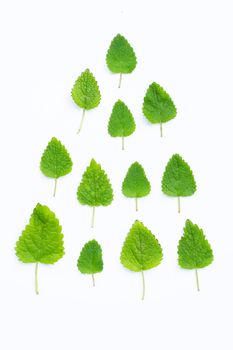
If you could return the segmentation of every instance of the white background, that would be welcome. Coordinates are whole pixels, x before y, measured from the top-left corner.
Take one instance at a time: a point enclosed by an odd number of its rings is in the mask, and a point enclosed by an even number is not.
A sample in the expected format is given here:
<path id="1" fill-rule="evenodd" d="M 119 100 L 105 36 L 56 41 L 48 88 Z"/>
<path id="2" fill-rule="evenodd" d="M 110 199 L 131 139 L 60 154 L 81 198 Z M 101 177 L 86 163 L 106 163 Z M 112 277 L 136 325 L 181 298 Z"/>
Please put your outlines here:
<path id="1" fill-rule="evenodd" d="M 1 51 L 0 82 L 0 102 L 1 182 L 0 287 L 1 349 L 35 349 L 155 349 L 232 349 L 233 247 L 232 214 L 233 182 L 232 165 L 232 34 L 233 27 L 231 1 L 167 1 L 125 1 L 68 1 L 12 1 L 1 2 L 0 15 Z M 36 202 L 48 205 L 56 214 L 63 228 L 66 256 L 53 266 L 39 266 L 39 296 L 34 295 L 34 265 L 19 263 L 14 252 L 15 243 L 28 221 Z M 160 266 L 146 272 L 146 299 L 141 301 L 141 275 L 126 270 L 120 265 L 119 258 L 122 244 L 129 229 L 136 218 L 142 221 L 156 236 L 163 247 L 164 259 Z M 201 292 L 196 291 L 194 271 L 181 270 L 177 265 L 177 244 L 187 217 L 202 227 L 213 248 L 215 259 L 212 265 L 199 271 Z M 92 157 L 107 171 L 113 187 L 115 198 L 111 206 L 96 209 L 96 228 L 90 229 L 91 209 L 78 203 L 75 194 L 82 174 Z M 161 178 L 165 165 L 173 153 L 180 153 L 193 169 L 198 188 L 195 195 L 181 201 L 182 213 L 178 216 L 176 200 L 161 194 Z M 178 113 L 176 118 L 164 125 L 164 139 L 159 138 L 159 126 L 149 124 L 141 113 L 143 97 L 148 86 L 153 80 L 162 85 L 172 97 L 177 107 Z M 39 169 L 40 156 L 52 136 L 58 137 L 66 146 L 74 162 L 72 173 L 59 180 L 57 198 L 52 197 L 53 181 L 43 176 Z M 118 33 L 123 34 L 134 47 L 139 63 L 131 75 L 123 76 L 122 89 L 117 88 L 118 76 L 110 73 L 105 65 L 105 55 L 111 40 Z M 77 137 L 76 132 L 80 122 L 81 110 L 73 103 L 70 94 L 74 81 L 86 67 L 93 72 L 99 84 L 102 97 L 99 107 L 87 113 L 82 132 Z M 111 138 L 107 132 L 107 124 L 113 104 L 120 97 L 133 112 L 137 126 L 136 132 L 126 140 L 126 151 L 121 151 L 120 139 Z M 121 193 L 121 183 L 130 164 L 137 160 L 143 165 L 152 186 L 152 194 L 139 201 L 139 213 L 134 212 L 134 201 L 126 198 Z M 79 273 L 76 267 L 77 258 L 84 243 L 94 237 L 103 246 L 104 271 L 96 277 L 96 288 L 91 287 L 91 277 Z"/>

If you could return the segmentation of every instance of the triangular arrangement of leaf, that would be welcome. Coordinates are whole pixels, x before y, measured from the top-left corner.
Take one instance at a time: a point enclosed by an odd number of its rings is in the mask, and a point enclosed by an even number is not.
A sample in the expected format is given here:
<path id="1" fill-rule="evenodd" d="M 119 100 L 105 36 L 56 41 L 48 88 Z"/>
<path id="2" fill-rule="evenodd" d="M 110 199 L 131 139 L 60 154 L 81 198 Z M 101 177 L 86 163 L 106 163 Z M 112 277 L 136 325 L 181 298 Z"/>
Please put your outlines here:
<path id="1" fill-rule="evenodd" d="M 127 236 L 122 249 L 121 253 L 120 260 L 123 266 L 128 269 L 135 272 L 141 272 L 142 276 L 143 291 L 142 292 L 142 300 L 144 299 L 145 293 L 145 286 L 144 271 L 155 267 L 161 263 L 163 256 L 162 249 L 158 241 L 152 233 L 139 221 L 135 221 Z"/>
<path id="2" fill-rule="evenodd" d="M 176 116 L 177 111 L 175 106 L 171 98 L 165 90 L 157 83 L 153 82 L 149 87 L 144 98 L 143 109 L 143 113 L 148 120 L 153 124 L 158 123 L 160 124 L 160 136 L 163 137 L 162 124 L 172 119 Z"/>
<path id="3" fill-rule="evenodd" d="M 73 163 L 68 152 L 62 143 L 57 139 L 53 137 L 47 146 L 41 158 L 40 167 L 43 174 L 48 177 L 55 179 L 54 191 L 53 196 L 55 196 L 56 192 L 57 185 L 57 181 L 59 177 L 64 176 L 71 172 Z"/>
<path id="4" fill-rule="evenodd" d="M 130 167 L 123 182 L 122 187 L 122 193 L 127 197 L 131 198 L 135 198 L 136 206 L 136 211 L 138 211 L 138 198 L 140 198 L 146 196 L 150 193 L 151 188 L 150 183 L 147 178 L 144 170 L 142 166 L 137 162 L 134 162 Z"/>
<path id="5" fill-rule="evenodd" d="M 35 290 L 37 295 L 39 293 L 38 286 L 38 263 L 47 264 L 53 264 L 63 257 L 64 252 L 62 228 L 60 225 L 58 220 L 53 212 L 45 205 L 37 204 L 32 213 L 29 223 L 25 228 L 18 240 L 16 244 L 16 254 L 20 261 L 27 263 L 35 263 Z"/>
<path id="6" fill-rule="evenodd" d="M 83 111 L 80 126 L 77 132 L 78 133 L 81 131 L 84 119 L 85 111 L 88 110 L 92 109 L 98 106 L 100 102 L 101 98 L 101 97 L 98 85 L 96 80 L 92 73 L 91 73 L 89 69 L 86 69 L 78 78 L 75 83 L 72 90 L 72 96 L 73 100 L 79 107 L 83 109 Z"/>
<path id="7" fill-rule="evenodd" d="M 92 217 L 92 223 L 91 227 L 94 227 L 94 222 L 95 208 L 99 206 L 107 206 L 111 204 L 113 199 L 113 192 L 112 187 L 108 178 L 105 172 L 101 167 L 93 158 L 87 168 L 82 177 L 82 179 L 77 191 L 77 197 L 78 201 L 82 204 L 91 206 L 93 208 Z"/>
<path id="8" fill-rule="evenodd" d="M 77 262 L 77 266 L 79 270 L 82 274 L 91 274 L 92 276 L 93 286 L 95 286 L 95 281 L 94 274 L 101 272 L 103 270 L 103 266 L 102 251 L 100 244 L 95 240 L 90 240 L 92 241 L 87 242 L 82 249 L 79 257 Z"/>
<path id="9" fill-rule="evenodd" d="M 213 253 L 211 247 L 204 234 L 202 229 L 201 229 L 195 224 L 194 224 L 189 220 L 187 220 L 184 229 L 184 234 L 180 240 L 178 246 L 178 262 L 180 266 L 185 269 L 195 269 L 196 277 L 197 290 L 199 291 L 198 269 L 203 268 L 211 264 L 214 258 Z"/>
<path id="10" fill-rule="evenodd" d="M 135 69 L 137 62 L 136 56 L 133 49 L 128 42 L 122 35 L 118 34 L 114 38 L 111 43 L 107 53 L 106 59 L 107 65 L 109 69 L 112 73 L 119 73 L 120 75 L 119 83 L 118 87 L 120 88 L 122 79 L 122 74 L 126 74 L 130 73 Z"/>
<path id="11" fill-rule="evenodd" d="M 166 166 L 165 171 L 163 175 L 162 182 L 162 190 L 164 194 L 174 197 L 178 197 L 178 211 L 180 214 L 180 197 L 184 197 L 193 195 L 196 190 L 196 183 L 192 171 L 187 163 L 182 159 L 180 155 L 174 154 L 169 161 Z"/>
<path id="12" fill-rule="evenodd" d="M 134 119 L 132 114 L 128 107 L 127 107 L 125 103 L 120 100 L 118 100 L 114 105 L 112 111 L 109 121 L 108 128 L 108 133 L 113 137 L 121 137 L 122 139 L 122 150 L 124 150 L 124 137 L 130 136 L 135 130 L 136 127 Z"/>

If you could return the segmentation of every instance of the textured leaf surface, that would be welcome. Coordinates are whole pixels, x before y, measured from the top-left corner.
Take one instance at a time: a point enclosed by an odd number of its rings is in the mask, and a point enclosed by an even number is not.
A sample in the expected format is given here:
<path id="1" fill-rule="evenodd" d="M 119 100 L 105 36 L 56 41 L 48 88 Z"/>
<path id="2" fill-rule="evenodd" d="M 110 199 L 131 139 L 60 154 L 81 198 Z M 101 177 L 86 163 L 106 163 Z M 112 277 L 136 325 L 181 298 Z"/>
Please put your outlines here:
<path id="1" fill-rule="evenodd" d="M 172 157 L 167 164 L 162 180 L 162 192 L 170 196 L 178 196 L 176 197 L 185 196 L 191 196 L 196 190 L 196 183 L 192 172 L 188 164 L 182 159 L 180 155 L 176 154 L 172 156 Z"/>
<path id="2" fill-rule="evenodd" d="M 80 254 L 77 265 L 80 272 L 84 274 L 94 274 L 102 271 L 103 269 L 102 251 L 101 247 L 97 241 L 95 240 L 91 240 L 85 244 Z"/>
<path id="3" fill-rule="evenodd" d="M 101 167 L 93 158 L 90 164 L 87 168 L 83 175 L 82 180 L 78 188 L 77 197 L 80 203 L 95 207 L 98 206 L 105 206 L 110 205 L 113 199 L 113 192 L 112 187 L 107 176 L 105 172 Z"/>
<path id="4" fill-rule="evenodd" d="M 149 194 L 151 189 L 150 183 L 147 178 L 144 170 L 142 166 L 137 162 L 134 162 L 130 167 L 123 182 L 122 187 L 122 193 L 127 197 L 134 198 L 138 198 L 143 197 Z"/>
<path id="5" fill-rule="evenodd" d="M 133 49 L 128 42 L 122 35 L 118 34 L 112 41 L 108 50 L 106 60 L 108 68 L 114 73 L 130 73 L 135 69 L 137 62 L 135 54 Z"/>
<path id="6" fill-rule="evenodd" d="M 54 137 L 53 137 L 49 143 L 48 144 L 42 156 L 40 164 L 40 168 L 43 174 L 48 177 L 57 179 L 58 178 L 67 174 L 71 172 L 73 164 L 69 154 L 66 149 L 61 143 L 61 142 Z"/>
<path id="7" fill-rule="evenodd" d="M 37 204 L 31 216 L 29 223 L 24 230 L 18 240 L 16 244 L 16 254 L 19 259 L 20 260 L 25 263 L 32 263 L 37 262 L 47 264 L 52 264 L 59 260 L 64 254 L 63 239 L 62 229 L 60 225 L 58 220 L 53 212 L 46 206 L 39 204 Z"/>
<path id="8" fill-rule="evenodd" d="M 93 75 L 90 71 L 89 69 L 86 69 L 78 78 L 75 83 L 72 90 L 72 97 L 75 103 L 81 108 L 88 110 L 92 109 L 98 106 L 100 102 L 101 98 L 101 97 L 98 85 Z"/>
<path id="9" fill-rule="evenodd" d="M 176 116 L 176 108 L 172 100 L 165 90 L 158 84 L 154 82 L 149 87 L 144 98 L 143 109 L 143 113 L 146 117 L 151 123 L 163 123 L 168 121 L 172 119 Z"/>
<path id="10" fill-rule="evenodd" d="M 182 268 L 189 269 L 193 269 L 202 268 L 207 266 L 212 263 L 213 259 L 213 255 L 211 247 L 204 235 L 203 230 L 199 228 L 196 224 L 194 224 L 189 220 L 187 220 L 184 229 L 184 234 L 180 240 L 178 246 L 178 260 L 179 264 Z"/>
<path id="11" fill-rule="evenodd" d="M 151 232 L 139 221 L 135 221 L 127 236 L 123 246 L 120 259 L 123 266 L 132 271 L 138 272 L 150 269 L 160 264 L 163 256 L 161 247 L 158 241 Z"/>
<path id="12" fill-rule="evenodd" d="M 119 100 L 118 100 L 113 107 L 108 126 L 108 130 L 109 134 L 113 137 L 126 137 L 130 135 L 134 132 L 136 127 L 135 122 L 133 116 L 131 112 L 125 104 L 125 103 Z"/>

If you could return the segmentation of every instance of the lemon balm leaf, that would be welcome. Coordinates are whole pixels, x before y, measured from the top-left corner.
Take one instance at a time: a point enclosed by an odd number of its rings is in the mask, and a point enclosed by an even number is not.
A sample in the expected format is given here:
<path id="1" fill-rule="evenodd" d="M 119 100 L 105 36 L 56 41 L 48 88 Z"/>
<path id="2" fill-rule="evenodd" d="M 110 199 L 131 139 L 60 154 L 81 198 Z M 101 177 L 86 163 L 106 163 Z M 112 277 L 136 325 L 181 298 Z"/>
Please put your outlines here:
<path id="1" fill-rule="evenodd" d="M 23 231 L 16 244 L 16 254 L 19 260 L 24 263 L 35 263 L 35 290 L 37 295 L 39 293 L 38 286 L 38 263 L 47 264 L 53 264 L 63 257 L 64 252 L 62 228 L 60 225 L 58 220 L 53 212 L 46 206 L 38 203 L 34 209 L 29 222 Z"/>
<path id="2" fill-rule="evenodd" d="M 91 274 L 92 276 L 93 286 L 95 286 L 95 280 L 94 275 L 97 273 L 101 272 L 103 269 L 103 265 L 102 250 L 100 245 L 96 240 L 92 240 L 88 242 L 87 242 L 82 249 L 80 255 L 78 259 L 77 266 L 79 270 L 82 274 Z"/>
<path id="3" fill-rule="evenodd" d="M 55 196 L 56 192 L 57 185 L 57 181 L 59 177 L 64 176 L 71 172 L 73 164 L 69 154 L 64 145 L 57 139 L 53 137 L 47 146 L 41 158 L 40 164 L 40 168 L 43 174 L 48 177 L 55 179 L 54 191 L 53 196 Z"/>
<path id="4" fill-rule="evenodd" d="M 192 171 L 189 166 L 182 158 L 179 154 L 174 154 L 168 162 L 165 169 L 162 180 L 162 192 L 167 195 L 174 197 L 178 197 L 178 211 L 180 214 L 180 197 L 185 197 L 190 196 L 194 194 L 196 190 L 196 183 Z"/>
<path id="5" fill-rule="evenodd" d="M 187 220 L 184 229 L 184 233 L 178 244 L 178 262 L 181 268 L 188 269 L 195 269 L 197 289 L 198 291 L 200 290 L 199 285 L 198 273 L 198 269 L 203 268 L 209 265 L 213 262 L 214 256 L 213 258 L 213 253 L 211 247 L 204 234 L 202 229 L 201 229 L 195 224 L 194 224 L 189 220 Z"/>
<path id="6" fill-rule="evenodd" d="M 77 191 L 77 199 L 81 204 L 90 206 L 93 208 L 92 213 L 92 227 L 94 227 L 95 208 L 99 206 L 107 206 L 111 204 L 113 200 L 113 192 L 112 187 L 108 178 L 105 172 L 97 162 L 93 158 L 87 168 L 82 177 L 82 179 Z"/>
<path id="7" fill-rule="evenodd" d="M 136 210 L 137 212 L 138 210 L 138 198 L 141 198 L 148 195 L 150 193 L 151 189 L 150 183 L 146 176 L 145 172 L 142 166 L 137 162 L 136 162 L 132 164 L 128 170 L 122 185 L 122 193 L 127 197 L 131 198 L 135 198 Z"/>
<path id="8" fill-rule="evenodd" d="M 175 118 L 177 112 L 174 104 L 171 98 L 165 90 L 157 83 L 153 82 L 149 87 L 144 98 L 143 108 L 143 112 L 144 116 L 148 119 L 148 121 L 154 124 L 159 122 L 160 126 L 160 136 L 163 136 L 162 124 L 174 118 Z"/>
<path id="9" fill-rule="evenodd" d="M 129 136 L 134 132 L 136 127 L 135 122 L 133 116 L 131 112 L 124 102 L 120 100 L 118 100 L 114 105 L 112 111 L 109 121 L 108 126 L 108 133 L 113 137 L 121 137 L 122 139 L 122 150 L 124 150 L 124 138 Z"/>
<path id="10" fill-rule="evenodd" d="M 78 78 L 75 83 L 72 89 L 72 98 L 76 105 L 77 105 L 84 110 L 83 111 L 80 126 L 78 130 L 78 134 L 81 131 L 84 119 L 85 112 L 86 110 L 90 110 L 97 107 L 100 103 L 101 97 L 98 85 L 96 80 L 92 73 L 91 73 L 89 69 L 86 69 Z"/>
<path id="11" fill-rule="evenodd" d="M 144 299 L 145 293 L 145 286 L 144 271 L 153 268 L 157 266 L 161 263 L 163 256 L 162 249 L 158 241 L 149 229 L 144 226 L 141 222 L 136 220 L 129 232 L 123 245 L 120 258 L 121 264 L 126 268 L 134 272 L 141 272 L 143 288 L 142 293 L 142 300 Z"/>
<path id="12" fill-rule="evenodd" d="M 109 69 L 112 73 L 119 73 L 120 75 L 119 83 L 118 87 L 120 88 L 122 79 L 122 74 L 129 74 L 135 69 L 137 62 L 136 56 L 133 49 L 127 40 L 122 35 L 118 34 L 117 34 L 112 41 L 108 50 L 106 58 L 107 65 Z"/>

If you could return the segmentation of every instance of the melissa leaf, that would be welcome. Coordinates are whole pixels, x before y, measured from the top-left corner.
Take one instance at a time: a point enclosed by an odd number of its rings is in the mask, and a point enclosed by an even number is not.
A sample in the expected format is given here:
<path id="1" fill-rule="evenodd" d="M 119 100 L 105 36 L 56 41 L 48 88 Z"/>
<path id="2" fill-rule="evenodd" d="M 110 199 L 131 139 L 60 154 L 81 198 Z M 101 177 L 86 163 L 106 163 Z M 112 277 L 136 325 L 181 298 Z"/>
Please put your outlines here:
<path id="1" fill-rule="evenodd" d="M 120 260 L 123 266 L 128 269 L 135 272 L 141 272 L 142 278 L 143 289 L 142 294 L 142 300 L 144 299 L 145 293 L 145 288 L 144 271 L 152 268 L 157 266 L 161 263 L 163 256 L 162 249 L 158 241 L 149 229 L 148 229 L 140 222 L 136 220 L 127 236 L 122 249 L 121 253 Z"/>
<path id="2" fill-rule="evenodd" d="M 194 224 L 188 219 L 185 224 L 184 230 L 184 234 L 180 240 L 178 246 L 178 262 L 180 266 L 185 269 L 195 269 L 197 289 L 199 291 L 198 269 L 203 268 L 211 264 L 214 258 L 213 253 L 211 247 L 204 234 L 202 229 L 201 229 L 195 224 Z"/>
<path id="3" fill-rule="evenodd" d="M 79 107 L 83 109 L 82 117 L 81 121 L 80 126 L 77 133 L 81 131 L 84 119 L 85 111 L 88 110 L 95 108 L 99 105 L 101 98 L 101 97 L 98 85 L 96 80 L 92 73 L 91 73 L 89 69 L 86 69 L 78 78 L 75 83 L 72 89 L 72 96 L 73 100 Z"/>
<path id="4" fill-rule="evenodd" d="M 94 227 L 95 208 L 99 206 L 107 206 L 111 204 L 113 199 L 113 192 L 112 187 L 108 178 L 105 172 L 101 167 L 93 158 L 87 168 L 82 177 L 82 179 L 77 191 L 77 199 L 81 204 L 90 206 L 93 208 L 92 215 L 92 223 L 91 227 Z"/>
<path id="5" fill-rule="evenodd" d="M 172 119 L 176 116 L 177 111 L 175 106 L 171 98 L 165 90 L 157 83 L 153 82 L 149 87 L 144 98 L 143 109 L 143 113 L 148 120 L 153 124 L 158 123 L 160 124 L 160 136 L 163 136 L 162 124 Z"/>
<path id="6" fill-rule="evenodd" d="M 64 252 L 62 228 L 60 225 L 58 220 L 53 212 L 45 205 L 37 204 L 32 213 L 29 223 L 25 228 L 18 240 L 16 244 L 16 254 L 20 261 L 27 263 L 35 263 L 35 290 L 37 295 L 39 293 L 38 284 L 38 263 L 47 264 L 53 264 L 63 257 Z"/>
<path id="7" fill-rule="evenodd" d="M 40 168 L 43 174 L 48 177 L 55 179 L 54 191 L 53 196 L 55 196 L 56 192 L 57 185 L 57 181 L 59 177 L 64 176 L 71 172 L 73 164 L 69 154 L 64 145 L 57 139 L 53 137 L 47 146 L 42 156 L 40 164 Z"/>
<path id="8" fill-rule="evenodd" d="M 120 100 L 119 100 L 114 104 L 113 109 L 110 118 L 108 126 L 108 133 L 113 137 L 122 137 L 122 150 L 124 150 L 124 137 L 130 136 L 135 130 L 136 127 L 135 122 L 133 116 L 131 112 L 125 104 L 125 103 Z"/>
<path id="9" fill-rule="evenodd" d="M 79 270 L 82 274 L 91 274 L 92 276 L 93 286 L 95 286 L 95 281 L 94 274 L 95 274 L 102 271 L 103 269 L 102 249 L 98 242 L 96 240 L 92 240 L 88 242 L 87 242 L 82 249 L 82 250 L 78 259 L 77 266 Z"/>
<path id="10" fill-rule="evenodd" d="M 122 79 L 122 74 L 126 74 L 130 73 L 135 69 L 137 62 L 136 56 L 133 49 L 128 42 L 122 35 L 118 34 L 117 34 L 112 41 L 108 50 L 106 58 L 107 65 L 109 69 L 112 73 L 120 73 L 120 78 L 118 87 L 120 88 Z"/>
<path id="11" fill-rule="evenodd" d="M 184 197 L 193 195 L 196 190 L 196 183 L 192 171 L 187 163 L 182 159 L 180 155 L 174 154 L 169 161 L 166 166 L 165 171 L 163 175 L 162 182 L 162 189 L 163 193 L 173 197 L 178 197 L 178 211 L 180 214 L 180 197 Z"/>
<path id="12" fill-rule="evenodd" d="M 140 198 L 146 196 L 150 193 L 151 189 L 150 183 L 146 176 L 145 172 L 142 166 L 137 162 L 136 162 L 132 164 L 128 170 L 122 185 L 122 193 L 127 197 L 131 198 L 135 198 L 136 210 L 137 212 L 138 210 L 138 198 Z"/>

